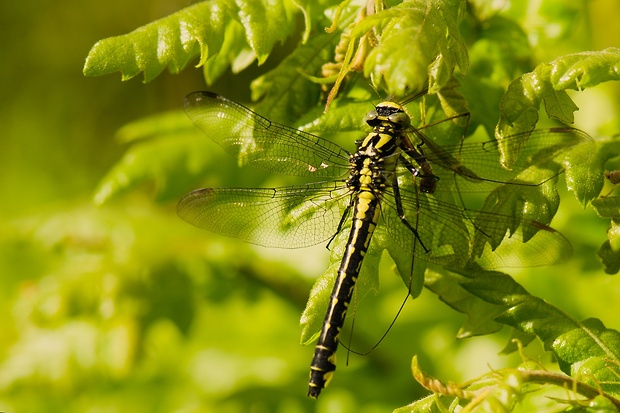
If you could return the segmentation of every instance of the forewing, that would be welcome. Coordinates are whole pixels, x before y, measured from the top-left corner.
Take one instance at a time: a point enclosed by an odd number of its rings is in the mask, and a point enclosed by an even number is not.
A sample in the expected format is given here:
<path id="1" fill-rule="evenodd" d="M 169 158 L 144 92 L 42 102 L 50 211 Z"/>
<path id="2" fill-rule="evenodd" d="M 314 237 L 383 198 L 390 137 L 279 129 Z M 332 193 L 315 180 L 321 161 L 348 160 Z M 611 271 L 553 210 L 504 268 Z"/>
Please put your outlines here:
<path id="1" fill-rule="evenodd" d="M 221 234 L 238 238 L 247 242 L 269 247 L 288 248 L 299 248 L 314 245 L 327 240 L 333 236 L 337 230 L 338 224 L 350 200 L 350 193 L 341 182 L 325 182 L 305 185 L 276 188 L 253 189 L 237 188 L 209 188 L 193 191 L 182 199 L 178 205 L 178 212 L 181 218 L 197 227 Z"/>
<path id="2" fill-rule="evenodd" d="M 194 123 L 210 138 L 238 159 L 239 165 L 249 165 L 275 173 L 300 176 L 310 176 L 326 178 L 340 178 L 347 174 L 349 169 L 348 152 L 336 144 L 311 134 L 287 126 L 272 122 L 241 105 L 216 94 L 208 92 L 194 92 L 185 98 L 185 111 Z"/>
<path id="3" fill-rule="evenodd" d="M 440 147 L 421 131 L 412 131 L 424 143 L 420 148 L 438 176 L 445 176 L 445 171 L 464 179 L 459 179 L 459 189 L 464 192 L 486 192 L 491 190 L 498 184 L 535 186 L 545 182 L 562 172 L 564 168 L 558 158 L 576 146 L 586 144 L 592 144 L 592 140 L 585 132 L 572 128 L 551 128 L 506 137 L 500 142 L 494 140 L 483 142 L 466 142 L 451 146 L 445 145 Z M 513 155 L 508 163 L 504 148 L 508 148 Z"/>

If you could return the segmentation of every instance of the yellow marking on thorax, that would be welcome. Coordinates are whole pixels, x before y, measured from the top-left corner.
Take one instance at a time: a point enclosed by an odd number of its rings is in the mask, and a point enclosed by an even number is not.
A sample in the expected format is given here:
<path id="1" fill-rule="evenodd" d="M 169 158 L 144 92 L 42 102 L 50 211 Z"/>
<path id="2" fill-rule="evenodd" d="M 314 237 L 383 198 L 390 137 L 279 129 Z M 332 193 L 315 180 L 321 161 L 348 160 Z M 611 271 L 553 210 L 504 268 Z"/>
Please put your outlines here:
<path id="1" fill-rule="evenodd" d="M 364 139 L 362 142 L 361 146 L 365 147 L 368 146 L 369 142 L 375 134 L 376 133 L 369 133 Z"/>
<path id="2" fill-rule="evenodd" d="M 393 137 L 388 134 L 383 133 L 379 133 L 378 135 L 380 138 L 380 139 L 375 146 L 375 148 L 380 149 L 384 146 L 388 144 L 390 141 L 394 139 Z"/>

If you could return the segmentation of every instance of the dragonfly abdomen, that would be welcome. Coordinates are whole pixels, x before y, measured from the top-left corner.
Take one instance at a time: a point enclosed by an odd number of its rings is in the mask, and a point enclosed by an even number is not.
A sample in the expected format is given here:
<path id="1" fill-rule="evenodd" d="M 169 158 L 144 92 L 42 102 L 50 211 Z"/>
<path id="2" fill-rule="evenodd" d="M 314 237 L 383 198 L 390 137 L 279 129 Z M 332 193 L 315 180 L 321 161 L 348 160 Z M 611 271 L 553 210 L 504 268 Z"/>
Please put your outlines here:
<path id="1" fill-rule="evenodd" d="M 351 231 L 349 237 L 333 289 L 320 336 L 316 346 L 311 366 L 308 394 L 309 397 L 317 398 L 323 388 L 327 386 L 336 368 L 336 351 L 338 346 L 340 331 L 343 327 L 348 306 L 351 300 L 363 260 L 379 218 L 378 197 L 370 190 L 362 190 L 358 195 L 354 207 Z"/>

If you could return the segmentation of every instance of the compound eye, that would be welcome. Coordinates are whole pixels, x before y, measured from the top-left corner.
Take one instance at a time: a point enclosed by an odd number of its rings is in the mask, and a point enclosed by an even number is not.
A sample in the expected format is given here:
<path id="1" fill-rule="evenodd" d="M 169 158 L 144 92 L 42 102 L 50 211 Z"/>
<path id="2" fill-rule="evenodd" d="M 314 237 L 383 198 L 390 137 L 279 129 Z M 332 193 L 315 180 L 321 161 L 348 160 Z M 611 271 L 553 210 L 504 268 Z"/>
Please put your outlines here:
<path id="1" fill-rule="evenodd" d="M 367 124 L 371 126 L 373 126 L 377 124 L 378 119 L 378 115 L 376 110 L 372 110 L 366 114 L 364 119 Z"/>
<path id="2" fill-rule="evenodd" d="M 392 123 L 397 126 L 401 129 L 407 128 L 410 124 L 410 119 L 408 115 L 404 112 L 400 111 L 389 115 L 388 120 Z"/>

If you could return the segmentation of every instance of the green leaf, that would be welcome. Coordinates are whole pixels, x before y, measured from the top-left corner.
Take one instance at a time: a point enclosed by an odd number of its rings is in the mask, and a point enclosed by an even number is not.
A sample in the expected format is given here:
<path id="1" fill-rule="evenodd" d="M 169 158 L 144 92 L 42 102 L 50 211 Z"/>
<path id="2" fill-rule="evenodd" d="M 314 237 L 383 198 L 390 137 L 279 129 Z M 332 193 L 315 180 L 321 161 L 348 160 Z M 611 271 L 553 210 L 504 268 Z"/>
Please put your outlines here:
<path id="1" fill-rule="evenodd" d="M 384 84 L 387 92 L 400 97 L 420 88 L 429 79 L 431 90 L 436 91 L 448 82 L 456 66 L 465 72 L 468 66 L 467 49 L 458 29 L 458 23 L 464 2 L 457 0 L 453 1 L 427 2 L 421 1 L 405 2 L 365 18 L 351 31 L 351 39 L 358 39 L 370 30 L 376 29 L 381 31 L 381 42 L 369 52 L 364 65 L 364 74 L 371 77 L 376 85 Z M 402 45 L 408 46 L 405 54 Z"/>
<path id="2" fill-rule="evenodd" d="M 557 336 L 551 337 L 544 341 L 548 343 L 560 360 L 560 367 L 564 365 L 569 365 L 589 359 L 594 356 L 607 358 L 611 362 L 619 363 L 620 359 L 620 334 L 618 331 L 606 328 L 600 320 L 592 318 L 580 322 L 575 320 L 571 320 L 568 316 L 546 303 L 544 304 L 552 311 L 547 311 L 547 314 L 554 318 L 558 316 L 558 325 L 562 325 L 562 334 Z"/>
<path id="3" fill-rule="evenodd" d="M 572 112 L 578 109 L 571 101 L 563 90 L 555 91 L 544 77 L 551 69 L 545 66 L 538 66 L 535 71 L 522 76 L 519 80 L 512 82 L 500 102 L 500 119 L 496 128 L 496 136 L 501 145 L 502 138 L 522 134 L 524 143 L 528 137 L 527 132 L 533 131 L 539 119 L 538 110 L 540 103 L 544 100 L 549 116 L 555 117 L 565 123 L 573 123 Z M 518 154 L 518 142 L 513 141 L 510 146 L 503 147 L 502 156 L 502 164 L 510 166 Z M 554 107 L 554 113 L 549 112 Z M 563 107 L 559 102 L 565 103 Z M 560 113 L 563 117 L 559 117 Z"/>
<path id="4" fill-rule="evenodd" d="M 310 292 L 308 301 L 300 319 L 300 324 L 302 328 L 300 340 L 302 345 L 307 345 L 316 341 L 320 333 L 332 290 L 336 279 L 336 275 L 340 264 L 340 260 L 333 260 L 331 254 L 329 264 L 325 272 L 320 276 L 314 284 Z"/>
<path id="5" fill-rule="evenodd" d="M 506 227 L 511 233 L 515 233 L 523 219 L 534 221 L 545 224 L 549 224 L 557 211 L 560 201 L 557 189 L 557 180 L 554 179 L 537 186 L 526 186 L 520 187 L 513 185 L 502 185 L 488 195 L 482 208 L 482 210 L 505 215 L 512 217 L 512 223 L 507 223 Z M 526 242 L 537 232 L 537 228 L 533 228 L 527 227 L 523 237 Z M 478 229 L 484 234 L 485 222 L 480 222 L 482 226 Z M 497 246 L 501 240 L 499 238 L 497 243 L 492 243 L 492 246 Z"/>
<path id="6" fill-rule="evenodd" d="M 499 141 L 504 137 L 534 130 L 538 120 L 538 110 L 541 103 L 545 103 L 545 110 L 550 117 L 565 123 L 573 123 L 573 112 L 578 109 L 566 93 L 566 89 L 580 90 L 607 81 L 620 80 L 620 49 L 614 48 L 610 48 L 597 52 L 585 52 L 566 55 L 556 59 L 550 63 L 539 64 L 532 72 L 525 74 L 510 84 L 500 103 L 500 118 L 496 128 L 496 135 Z M 505 149 L 503 164 L 509 165 L 516 152 L 514 147 Z M 524 142 L 528 134 L 524 134 Z"/>
<path id="7" fill-rule="evenodd" d="M 581 185 L 584 189 L 577 189 L 586 194 L 585 199 L 589 200 L 599 195 L 603 187 L 605 172 L 604 173 L 605 164 L 612 159 L 620 156 L 620 134 L 596 140 L 596 148 L 591 150 L 589 153 L 587 147 L 571 156 L 568 160 L 573 170 L 567 169 L 567 182 L 570 190 L 572 184 Z"/>
<path id="8" fill-rule="evenodd" d="M 212 84 L 230 67 L 234 73 L 238 73 L 254 62 L 256 55 L 248 45 L 245 36 L 245 32 L 243 26 L 238 22 L 234 20 L 230 20 L 225 29 L 224 39 L 218 52 L 209 56 L 203 66 L 203 72 L 205 80 L 208 85 Z"/>
<path id="9" fill-rule="evenodd" d="M 583 207 L 600 194 L 603 185 L 604 164 L 610 150 L 598 140 L 594 145 L 593 142 L 585 142 L 569 151 L 563 162 L 565 169 L 565 176 L 567 187 L 576 197 Z"/>
<path id="10" fill-rule="evenodd" d="M 455 272 L 465 277 L 461 281 L 461 286 L 472 294 L 487 302 L 492 304 L 505 306 L 510 304 L 506 301 L 515 296 L 528 296 L 527 291 L 513 279 L 506 274 L 495 271 L 483 271 L 474 267 Z"/>
<path id="11" fill-rule="evenodd" d="M 437 98 L 438 98 L 446 118 L 458 117 L 459 116 L 470 112 L 467 100 L 461 92 L 460 89 L 461 83 L 456 77 L 452 76 L 445 84 L 442 88 L 437 91 Z M 470 124 L 465 126 L 472 126 L 474 130 L 475 126 Z"/>
<path id="12" fill-rule="evenodd" d="M 504 16 L 494 14 L 489 17 L 479 10 L 484 5 L 478 5 L 468 11 L 479 12 L 477 18 L 481 21 L 471 22 L 465 18 L 464 25 L 469 23 L 473 26 L 462 28 L 465 37 L 475 42 L 469 48 L 470 67 L 467 75 L 461 80 L 462 86 L 461 91 L 467 98 L 471 113 L 471 124 L 472 131 L 481 123 L 484 127 L 488 136 L 493 136 L 499 115 L 500 100 L 505 91 L 502 85 L 509 84 L 514 78 L 531 69 L 531 55 L 532 51 L 526 34 L 517 22 Z"/>
<path id="13" fill-rule="evenodd" d="M 320 90 L 318 85 L 310 81 L 304 74 L 312 74 L 319 71 L 323 63 L 327 61 L 335 44 L 336 37 L 325 34 L 319 34 L 312 37 L 308 43 L 300 45 L 275 68 L 252 82 L 252 99 L 261 101 L 256 107 L 257 112 L 275 121 L 289 124 L 296 121 L 313 107 L 317 107 Z"/>
<path id="14" fill-rule="evenodd" d="M 526 217 L 548 224 L 557 209 L 558 196 L 555 190 L 556 179 L 549 179 L 565 172 L 567 186 L 584 205 L 599 193 L 602 182 L 602 172 L 595 172 L 603 167 L 597 153 L 600 153 L 596 144 L 585 132 L 572 128 L 552 128 L 519 134 L 499 142 L 500 155 L 494 159 L 496 169 L 475 171 L 479 176 L 488 177 L 501 181 L 512 181 L 519 185 L 501 187 L 490 194 L 504 204 L 516 206 L 520 203 L 533 203 L 543 201 L 541 209 L 523 209 Z M 495 208 L 491 210 L 487 204 L 486 210 L 511 214 L 509 208 Z M 488 155 L 481 152 L 480 158 Z M 525 186 L 520 183 L 534 183 Z M 510 175 L 513 170 L 519 173 Z M 477 163 L 473 159 L 472 164 Z"/>
<path id="15" fill-rule="evenodd" d="M 293 30 L 295 25 L 293 11 L 298 8 L 286 0 L 236 0 L 236 3 L 239 8 L 239 15 L 240 21 L 245 28 L 248 42 L 258 57 L 259 64 L 263 63 L 266 59 L 271 51 L 275 43 L 284 41 Z"/>
<path id="16" fill-rule="evenodd" d="M 620 197 L 616 196 L 611 197 L 599 198 L 592 201 L 592 205 L 595 209 L 598 215 L 603 218 L 609 218 L 616 219 L 620 217 Z"/>
<path id="17" fill-rule="evenodd" d="M 601 51 L 585 52 L 566 55 L 561 58 L 554 61 L 556 70 L 552 70 L 550 74 L 550 80 L 554 88 L 580 90 L 598 85 L 600 83 L 609 81 L 620 80 L 620 49 L 611 47 Z"/>
<path id="18" fill-rule="evenodd" d="M 421 398 L 410 404 L 406 406 L 401 407 L 394 410 L 393 413 L 406 413 L 423 412 L 436 413 L 451 411 L 447 409 L 447 406 L 441 406 L 441 401 L 436 395 L 430 395 L 425 397 Z M 440 407 L 436 406 L 440 403 Z"/>
<path id="19" fill-rule="evenodd" d="M 475 76 L 468 76 L 461 80 L 461 85 L 460 92 L 464 95 L 468 105 L 471 117 L 470 120 L 469 133 L 473 133 L 478 125 L 482 125 L 488 137 L 494 136 L 495 127 L 499 114 L 499 102 L 504 92 L 503 88 Z M 484 99 L 480 99 L 479 96 L 484 96 Z"/>
<path id="20" fill-rule="evenodd" d="M 498 14 L 489 17 L 477 16 L 483 20 L 483 24 L 479 24 L 471 28 L 475 41 L 470 47 L 470 59 L 471 65 L 468 74 L 473 77 L 489 85 L 495 85 L 511 81 L 516 77 L 531 68 L 530 64 L 532 51 L 527 35 L 517 22 L 504 16 Z"/>
<path id="21" fill-rule="evenodd" d="M 123 156 L 121 160 L 101 179 L 95 191 L 94 202 L 99 205 L 142 184 L 153 183 L 155 187 L 155 192 L 160 199 L 178 196 L 178 192 L 173 189 L 182 187 L 193 181 L 203 173 L 209 161 L 205 154 L 212 153 L 210 143 L 195 131 L 186 115 L 181 110 L 153 116 L 136 121 L 125 126 L 118 131 L 119 140 L 126 142 L 136 142 Z"/>
<path id="22" fill-rule="evenodd" d="M 583 381 L 596 388 L 602 389 L 605 393 L 610 394 L 618 398 L 620 395 L 620 364 L 612 361 L 605 357 L 590 357 L 582 362 L 575 363 L 571 368 L 571 376 Z"/>
<path id="23" fill-rule="evenodd" d="M 432 291 L 444 302 L 457 311 L 467 315 L 467 319 L 457 334 L 457 338 L 465 338 L 473 336 L 493 333 L 504 327 L 493 319 L 507 308 L 502 305 L 492 304 L 482 300 L 463 288 L 460 284 L 464 277 L 446 270 L 437 271 L 429 269 L 425 272 L 424 283 L 425 287 Z"/>
<path id="24" fill-rule="evenodd" d="M 166 67 L 173 73 L 178 73 L 192 60 L 200 56 L 198 66 L 205 64 L 210 57 L 218 55 L 222 51 L 225 55 L 210 63 L 207 72 L 207 80 L 211 82 L 222 72 L 226 64 L 236 60 L 237 56 L 247 43 L 250 47 L 260 63 L 264 62 L 276 42 L 282 42 L 294 29 L 294 6 L 285 0 L 243 1 L 221 0 L 212 0 L 198 3 L 166 17 L 141 27 L 128 34 L 109 38 L 97 42 L 90 51 L 85 63 L 84 72 L 85 76 L 96 76 L 121 71 L 123 80 L 129 79 L 144 71 L 144 81 L 148 82 L 158 76 Z M 245 28 L 245 40 L 242 44 L 239 27 Z"/>
<path id="25" fill-rule="evenodd" d="M 305 29 L 302 35 L 302 43 L 305 44 L 310 38 L 313 29 L 317 27 L 324 28 L 322 24 L 323 18 L 324 20 L 325 11 L 331 9 L 329 8 L 340 4 L 342 0 L 290 0 L 292 4 L 300 10 L 303 15 Z"/>
<path id="26" fill-rule="evenodd" d="M 353 140 L 357 139 L 363 131 L 368 130 L 368 126 L 364 120 L 364 116 L 372 107 L 368 101 L 358 101 L 340 97 L 334 100 L 328 111 L 320 114 L 317 118 L 299 128 L 299 129 L 312 133 L 324 135 L 329 134 L 341 134 L 349 132 L 353 132 L 357 135 Z M 340 141 L 344 143 L 344 139 L 339 138 Z"/>
<path id="27" fill-rule="evenodd" d="M 495 320 L 511 326 L 527 334 L 535 334 L 544 344 L 546 349 L 553 352 L 557 358 L 563 371 L 569 374 L 572 365 L 592 357 L 605 357 L 616 363 L 620 362 L 620 335 L 617 331 L 605 328 L 599 320 L 591 319 L 579 322 L 557 308 L 536 297 L 532 296 L 509 276 L 498 272 L 477 272 L 461 285 L 473 294 L 492 304 L 509 306 L 507 310 Z"/>
<path id="28" fill-rule="evenodd" d="M 178 73 L 193 59 L 200 55 L 201 57 L 199 65 L 204 64 L 211 53 L 217 53 L 223 42 L 228 20 L 236 7 L 228 0 L 218 0 L 198 3 L 164 18 L 143 26 L 128 34 L 109 38 L 97 42 L 89 52 L 84 69 L 85 76 L 98 76 L 118 71 L 122 72 L 122 79 L 127 80 L 144 71 L 144 81 L 147 82 L 157 77 L 167 66 L 172 73 Z"/>
<path id="29" fill-rule="evenodd" d="M 620 218 L 620 197 L 614 197 L 595 200 L 593 204 L 597 201 L 604 201 L 605 206 L 601 206 L 595 207 L 600 215 L 602 210 L 604 210 L 611 215 L 613 215 L 611 225 L 607 232 L 608 239 L 601 246 L 597 253 L 605 267 L 605 272 L 609 274 L 616 274 L 620 269 L 620 225 L 617 223 Z"/>
<path id="30" fill-rule="evenodd" d="M 421 292 L 424 285 L 424 276 L 426 268 L 426 263 L 419 260 L 414 260 L 411 255 L 412 251 L 408 251 L 399 246 L 395 243 L 390 235 L 382 225 L 376 229 L 373 239 L 378 246 L 385 248 L 395 265 L 395 270 L 400 276 L 405 286 L 408 290 L 411 298 L 416 298 Z"/>
<path id="31" fill-rule="evenodd" d="M 620 252 L 616 249 L 612 248 L 610 241 L 605 241 L 601 246 L 597 252 L 597 255 L 601 260 L 604 266 L 605 272 L 608 274 L 617 274 L 620 270 Z"/>

